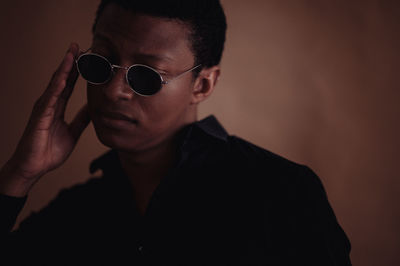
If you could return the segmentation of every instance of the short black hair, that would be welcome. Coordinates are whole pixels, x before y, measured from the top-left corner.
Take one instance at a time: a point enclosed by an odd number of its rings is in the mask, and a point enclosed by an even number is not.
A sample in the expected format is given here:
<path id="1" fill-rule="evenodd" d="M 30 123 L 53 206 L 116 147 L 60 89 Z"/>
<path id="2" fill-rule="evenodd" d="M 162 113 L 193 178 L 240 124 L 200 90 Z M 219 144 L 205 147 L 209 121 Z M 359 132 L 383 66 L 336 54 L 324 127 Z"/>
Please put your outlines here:
<path id="1" fill-rule="evenodd" d="M 96 13 L 96 17 L 91 31 L 94 33 L 99 17 L 107 5 L 111 3 L 115 3 L 125 9 L 138 14 L 142 14 L 159 17 L 179 20 L 189 26 L 190 32 L 190 40 L 192 47 L 190 47 L 194 55 L 196 65 L 201 63 L 201 67 L 196 69 L 197 74 L 201 68 L 214 66 L 219 64 L 221 60 L 225 42 L 227 25 L 224 12 L 219 0 L 129 0 L 101 0 Z"/>

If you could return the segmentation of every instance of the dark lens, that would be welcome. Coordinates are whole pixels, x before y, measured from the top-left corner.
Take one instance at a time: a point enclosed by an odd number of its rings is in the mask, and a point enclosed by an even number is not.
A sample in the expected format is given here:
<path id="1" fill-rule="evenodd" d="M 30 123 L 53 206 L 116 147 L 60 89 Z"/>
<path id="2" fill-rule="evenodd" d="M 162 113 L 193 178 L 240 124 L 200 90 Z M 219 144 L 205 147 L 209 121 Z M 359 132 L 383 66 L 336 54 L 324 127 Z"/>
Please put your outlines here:
<path id="1" fill-rule="evenodd" d="M 80 73 L 83 78 L 88 81 L 94 83 L 105 83 L 109 79 L 112 70 L 110 65 L 107 60 L 97 55 L 91 54 L 85 54 L 80 57 L 77 64 Z"/>
<path id="2" fill-rule="evenodd" d="M 140 65 L 136 65 L 131 67 L 128 72 L 128 81 L 129 85 L 133 88 L 133 90 L 139 94 L 148 96 L 157 93 L 161 88 L 161 78 L 159 74 L 151 68 L 144 66 Z"/>

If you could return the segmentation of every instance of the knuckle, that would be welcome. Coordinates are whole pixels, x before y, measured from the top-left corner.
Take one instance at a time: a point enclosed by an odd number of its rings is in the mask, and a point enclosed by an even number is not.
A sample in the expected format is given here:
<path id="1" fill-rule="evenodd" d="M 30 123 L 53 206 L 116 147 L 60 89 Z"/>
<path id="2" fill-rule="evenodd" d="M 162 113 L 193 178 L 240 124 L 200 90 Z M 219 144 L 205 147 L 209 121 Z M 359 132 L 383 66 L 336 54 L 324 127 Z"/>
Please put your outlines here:
<path id="1" fill-rule="evenodd" d="M 63 79 L 58 82 L 58 86 L 65 87 L 66 85 L 66 81 L 67 80 Z"/>
<path id="2" fill-rule="evenodd" d="M 52 85 L 55 87 L 61 87 L 59 86 L 65 87 L 66 83 L 66 82 L 62 77 L 58 77 L 55 79 L 54 80 Z"/>

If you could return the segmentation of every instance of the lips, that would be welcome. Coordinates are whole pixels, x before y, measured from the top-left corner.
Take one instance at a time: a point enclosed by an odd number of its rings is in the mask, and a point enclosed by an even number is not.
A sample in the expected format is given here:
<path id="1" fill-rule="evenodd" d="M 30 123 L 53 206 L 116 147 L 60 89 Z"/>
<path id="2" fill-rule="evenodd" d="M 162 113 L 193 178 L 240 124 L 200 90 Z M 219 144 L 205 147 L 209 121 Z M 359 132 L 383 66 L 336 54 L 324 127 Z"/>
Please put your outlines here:
<path id="1" fill-rule="evenodd" d="M 133 123 L 137 123 L 137 120 L 134 119 L 124 114 L 116 112 L 102 112 L 101 111 L 100 116 L 112 119 L 119 120 L 123 120 L 128 121 Z"/>
<path id="2" fill-rule="evenodd" d="M 103 111 L 99 111 L 98 113 L 100 122 L 107 127 L 116 128 L 125 128 L 133 125 L 137 125 L 138 121 L 135 119 L 125 114 L 118 112 Z"/>

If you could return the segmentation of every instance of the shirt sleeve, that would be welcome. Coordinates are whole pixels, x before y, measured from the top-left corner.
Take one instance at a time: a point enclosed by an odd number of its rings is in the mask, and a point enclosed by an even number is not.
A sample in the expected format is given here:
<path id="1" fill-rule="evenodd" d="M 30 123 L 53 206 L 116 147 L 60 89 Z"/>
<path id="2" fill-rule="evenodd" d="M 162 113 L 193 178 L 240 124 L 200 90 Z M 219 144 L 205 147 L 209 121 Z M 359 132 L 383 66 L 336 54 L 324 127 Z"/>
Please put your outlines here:
<path id="1" fill-rule="evenodd" d="M 3 235 L 10 233 L 16 221 L 17 217 L 25 204 L 27 197 L 14 197 L 1 194 L 0 195 L 0 218 L 1 216 L 0 223 L 0 234 Z"/>
<path id="2" fill-rule="evenodd" d="M 12 230 L 12 229 L 15 224 L 17 217 L 24 206 L 27 199 L 27 197 L 14 197 L 6 195 L 0 194 L 0 260 L 0 265 L 25 265 L 24 257 L 26 259 L 26 251 L 23 245 L 18 245 L 17 236 Z"/>
<path id="3" fill-rule="evenodd" d="M 52 265 L 46 261 L 52 258 L 47 254 L 42 253 L 49 250 L 53 246 L 59 245 L 55 240 L 63 234 L 65 225 L 70 223 L 67 217 L 71 217 L 71 212 L 67 211 L 74 207 L 78 204 L 69 200 L 74 198 L 75 194 L 73 190 L 64 189 L 46 206 L 39 211 L 33 212 L 26 218 L 22 221 L 17 230 L 12 230 L 18 215 L 27 200 L 27 197 L 21 198 L 17 198 L 4 195 L 0 195 L 0 231 L 0 265 Z"/>
<path id="4" fill-rule="evenodd" d="M 297 236 L 299 237 L 299 250 L 301 253 L 297 255 L 309 265 L 351 266 L 351 263 L 349 254 L 351 249 L 351 245 L 349 240 L 339 223 L 328 200 L 326 192 L 320 179 L 309 167 L 302 167 L 295 199 L 295 205 L 298 209 L 296 220 L 296 227 L 298 230 Z"/>

